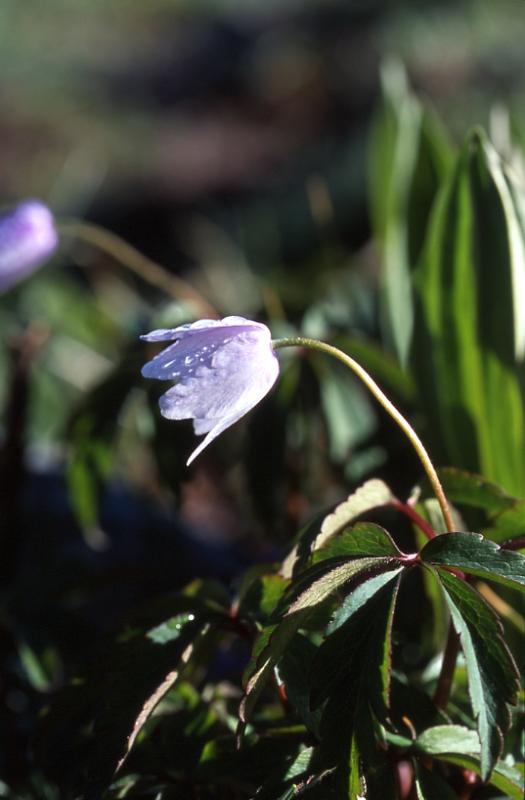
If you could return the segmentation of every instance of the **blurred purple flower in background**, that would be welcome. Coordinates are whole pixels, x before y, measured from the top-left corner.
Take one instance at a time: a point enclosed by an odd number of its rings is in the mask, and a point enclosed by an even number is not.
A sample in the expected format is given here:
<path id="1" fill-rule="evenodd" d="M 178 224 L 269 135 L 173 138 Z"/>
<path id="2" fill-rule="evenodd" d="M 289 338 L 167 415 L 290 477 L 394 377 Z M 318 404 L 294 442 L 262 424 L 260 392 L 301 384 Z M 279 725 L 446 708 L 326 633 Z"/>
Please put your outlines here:
<path id="1" fill-rule="evenodd" d="M 58 235 L 55 229 L 53 217 L 49 209 L 42 202 L 35 200 L 29 200 L 20 204 L 13 210 L 0 217 L 0 293 L 4 292 L 12 286 L 30 274 L 45 262 L 54 251 L 58 243 Z"/>
<path id="2" fill-rule="evenodd" d="M 271 345 L 271 333 L 265 325 L 235 315 L 219 320 L 206 319 L 167 330 L 157 330 L 141 337 L 145 341 L 176 341 L 143 366 L 142 375 L 147 378 L 179 381 L 161 397 L 159 403 L 162 415 L 169 419 L 193 419 L 195 434 L 208 434 L 187 460 L 188 466 L 203 449 L 221 433 L 252 409 L 271 389 L 279 374 L 279 363 Z"/>

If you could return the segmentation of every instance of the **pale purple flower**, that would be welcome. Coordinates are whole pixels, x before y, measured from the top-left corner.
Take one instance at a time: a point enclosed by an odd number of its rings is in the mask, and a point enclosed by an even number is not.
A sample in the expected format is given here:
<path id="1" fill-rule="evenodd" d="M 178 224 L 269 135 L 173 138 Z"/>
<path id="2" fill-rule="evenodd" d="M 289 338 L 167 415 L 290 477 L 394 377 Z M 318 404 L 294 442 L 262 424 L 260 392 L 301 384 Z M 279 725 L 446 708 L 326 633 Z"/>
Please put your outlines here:
<path id="1" fill-rule="evenodd" d="M 272 348 L 270 330 L 264 325 L 235 315 L 219 320 L 206 319 L 167 330 L 156 330 L 140 338 L 149 341 L 175 341 L 142 368 L 143 377 L 178 381 L 159 400 L 162 415 L 169 419 L 192 419 L 196 435 L 208 434 L 187 460 L 188 466 L 203 449 L 221 433 L 252 409 L 270 390 L 278 377 L 279 363 Z"/>
<path id="2" fill-rule="evenodd" d="M 20 204 L 12 211 L 0 217 L 0 293 L 4 292 L 13 285 L 29 275 L 48 259 L 57 246 L 58 238 L 51 212 L 44 204 L 36 200 L 29 200 Z"/>

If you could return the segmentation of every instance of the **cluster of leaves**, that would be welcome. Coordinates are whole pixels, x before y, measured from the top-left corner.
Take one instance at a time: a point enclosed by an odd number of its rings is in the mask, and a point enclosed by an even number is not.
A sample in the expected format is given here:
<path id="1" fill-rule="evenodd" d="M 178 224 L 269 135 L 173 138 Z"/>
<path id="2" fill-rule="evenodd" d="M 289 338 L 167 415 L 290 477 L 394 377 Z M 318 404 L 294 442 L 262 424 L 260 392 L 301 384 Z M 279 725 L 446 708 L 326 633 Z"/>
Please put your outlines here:
<path id="1" fill-rule="evenodd" d="M 433 536 L 416 553 L 404 554 L 383 525 L 360 520 L 382 511 L 405 513 L 429 536 L 423 486 L 418 504 L 401 504 L 382 480 L 368 481 L 330 514 L 307 525 L 282 563 L 254 567 L 244 576 L 233 599 L 215 582 L 195 582 L 180 593 L 151 604 L 124 627 L 104 652 L 95 653 L 91 670 L 58 695 L 42 723 L 40 756 L 51 778 L 67 789 L 67 796 L 92 798 L 190 797 L 280 799 L 300 797 L 343 799 L 409 797 L 402 773 L 404 769 L 420 800 L 454 797 L 470 783 L 483 798 L 483 787 L 495 787 L 507 797 L 520 800 L 523 771 L 519 758 L 518 670 L 495 611 L 476 588 L 485 584 L 525 592 L 525 556 L 512 549 L 524 543 L 509 533 L 508 517 L 523 510 L 523 503 L 468 472 L 448 471 L 442 477 L 458 503 L 493 520 L 488 535 L 460 532 Z M 426 603 L 424 582 L 418 581 L 421 602 L 414 596 L 413 575 L 425 575 L 438 589 L 464 653 L 448 711 L 432 701 L 437 676 L 430 671 L 406 669 L 399 651 L 398 609 L 407 593 L 411 603 Z M 504 752 L 504 738 L 515 714 L 515 746 Z M 231 662 L 227 681 L 220 669 L 225 658 Z M 525 643 L 522 629 L 516 652 Z M 239 674 L 248 658 L 241 685 Z"/>
<path id="2" fill-rule="evenodd" d="M 479 130 L 470 135 L 457 155 L 434 117 L 410 94 L 401 75 L 390 72 L 373 136 L 371 181 L 374 228 L 384 262 L 382 307 L 384 338 L 393 356 L 349 334 L 349 307 L 340 281 L 325 296 L 301 311 L 304 334 L 338 334 L 340 344 L 426 419 L 432 450 L 440 461 L 478 472 L 442 471 L 445 492 L 456 507 L 457 532 L 443 535 L 443 522 L 426 484 L 404 504 L 382 481 L 368 481 L 331 514 L 307 525 L 282 563 L 253 567 L 233 595 L 214 582 L 193 582 L 183 591 L 149 603 L 102 646 L 93 646 L 89 668 L 74 664 L 74 680 L 47 703 L 35 755 L 43 775 L 35 794 L 52 798 L 250 798 L 283 800 L 304 795 L 314 798 L 490 798 L 497 792 L 516 800 L 522 797 L 523 755 L 518 669 L 523 667 L 525 620 L 515 600 L 524 587 L 525 475 L 524 312 L 520 294 L 525 278 L 525 205 L 513 151 L 503 159 Z M 258 519 L 268 527 L 297 478 L 290 458 L 291 440 L 300 441 L 310 476 L 325 475 L 328 462 L 341 485 L 349 451 L 356 450 L 377 424 L 351 378 L 314 356 L 285 363 L 277 391 L 249 421 L 245 484 L 253 488 Z M 87 531 L 97 527 L 100 490 L 113 466 L 116 445 L 132 426 L 140 448 L 147 441 L 163 484 L 177 490 L 189 447 L 187 427 L 169 424 L 154 411 L 156 386 L 136 391 L 140 365 L 145 359 L 134 345 L 82 401 L 69 429 L 69 483 L 76 516 Z M 462 647 L 450 703 L 443 709 L 439 662 L 450 621 Z M 54 683 L 46 678 L 46 662 L 21 643 L 20 658 L 41 700 Z M 325 433 L 324 461 L 319 462 L 319 430 Z M 375 456 L 371 447 L 362 473 L 368 472 Z"/>
<path id="3" fill-rule="evenodd" d="M 385 72 L 384 102 L 376 120 L 371 151 L 371 196 L 375 234 L 382 247 L 384 265 L 383 314 L 385 337 L 402 364 L 409 365 L 428 424 L 428 440 L 436 457 L 443 463 L 478 472 L 504 486 L 507 491 L 522 497 L 525 484 L 525 401 L 523 373 L 525 354 L 525 314 L 522 297 L 525 275 L 525 193 L 523 181 L 523 153 L 508 137 L 498 142 L 498 153 L 481 128 L 471 132 L 456 155 L 436 117 L 409 92 L 401 69 Z"/>

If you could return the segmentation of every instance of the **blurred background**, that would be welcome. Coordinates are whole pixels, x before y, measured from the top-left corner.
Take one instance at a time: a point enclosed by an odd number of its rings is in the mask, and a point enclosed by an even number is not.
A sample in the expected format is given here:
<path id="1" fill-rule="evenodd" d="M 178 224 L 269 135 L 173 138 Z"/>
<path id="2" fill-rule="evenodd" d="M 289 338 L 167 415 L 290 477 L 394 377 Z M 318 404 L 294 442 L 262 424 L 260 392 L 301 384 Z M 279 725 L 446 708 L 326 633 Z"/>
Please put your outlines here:
<path id="1" fill-rule="evenodd" d="M 140 377 L 140 366 L 152 355 L 137 338 L 149 330 L 205 316 L 239 314 L 269 322 L 275 337 L 295 333 L 334 339 L 364 362 L 424 432 L 428 419 L 415 402 L 414 378 L 403 366 L 403 344 L 388 330 L 381 313 L 382 252 L 376 212 L 381 204 L 381 115 L 405 101 L 429 110 L 438 163 L 446 170 L 470 126 L 482 124 L 501 147 L 523 143 L 525 127 L 525 8 L 520 0 L 331 1 L 139 0 L 2 0 L 0 7 L 0 207 L 9 207 L 30 196 L 49 204 L 64 232 L 59 250 L 43 268 L 0 298 L 0 394 L 2 453 L 3 692 L 1 777 L 12 786 L 27 773 L 29 732 L 44 693 L 60 686 L 83 661 L 87 644 L 119 622 L 130 607 L 153 594 L 179 586 L 198 575 L 230 579 L 257 558 L 274 558 L 309 515 L 338 501 L 371 473 L 384 477 L 405 497 L 421 472 L 406 443 L 352 379 L 324 360 L 283 352 L 283 375 L 276 389 L 248 419 L 226 433 L 188 470 L 184 464 L 195 442 L 190 425 L 161 420 L 155 401 L 166 386 L 150 385 Z M 149 259 L 143 260 L 99 232 L 109 229 Z"/>

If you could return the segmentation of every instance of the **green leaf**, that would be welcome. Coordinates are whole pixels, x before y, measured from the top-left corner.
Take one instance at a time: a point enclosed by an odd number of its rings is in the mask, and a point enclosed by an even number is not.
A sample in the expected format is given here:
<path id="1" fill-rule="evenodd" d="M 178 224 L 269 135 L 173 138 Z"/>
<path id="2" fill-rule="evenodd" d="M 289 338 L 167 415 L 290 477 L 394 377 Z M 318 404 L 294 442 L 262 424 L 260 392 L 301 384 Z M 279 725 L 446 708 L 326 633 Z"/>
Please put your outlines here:
<path id="1" fill-rule="evenodd" d="M 337 766 L 336 774 L 341 796 L 356 798 L 361 797 L 365 786 L 370 797 L 396 797 L 395 785 L 390 764 L 378 748 L 375 735 L 376 722 L 370 706 L 379 706 L 382 714 L 388 704 L 388 687 L 390 667 L 390 646 L 392 618 L 399 578 L 377 592 L 340 628 L 328 636 L 319 649 L 311 671 L 311 701 L 313 708 L 326 701 L 321 722 L 321 750 L 325 752 L 326 758 Z"/>
<path id="2" fill-rule="evenodd" d="M 285 617 L 289 616 L 306 609 L 310 609 L 320 604 L 346 583 L 362 573 L 372 570 L 388 569 L 398 564 L 393 558 L 368 557 L 344 562 L 331 569 L 315 581 L 292 602 L 287 611 Z"/>
<path id="3" fill-rule="evenodd" d="M 327 430 L 330 456 L 337 463 L 345 462 L 350 450 L 371 436 L 377 426 L 376 417 L 361 383 L 350 371 L 340 369 L 340 365 L 331 359 L 312 359 L 312 363 L 318 375 L 322 407 Z"/>
<path id="4" fill-rule="evenodd" d="M 310 689 L 308 677 L 312 663 L 317 652 L 317 648 L 303 635 L 297 634 L 292 640 L 286 650 L 278 666 L 277 671 L 278 679 L 285 683 L 286 697 L 298 713 L 305 725 L 314 735 L 318 735 L 320 716 L 319 711 L 313 711 L 310 707 Z"/>
<path id="5" fill-rule="evenodd" d="M 277 607 L 289 585 L 290 581 L 275 573 L 271 573 L 267 564 L 262 564 L 251 568 L 243 577 L 239 590 L 236 605 L 239 615 L 250 614 L 267 623 Z"/>
<path id="6" fill-rule="evenodd" d="M 505 167 L 482 132 L 475 131 L 468 138 L 459 157 L 453 174 L 437 198 L 423 255 L 415 276 L 417 307 L 413 344 L 413 369 L 429 423 L 428 429 L 433 449 L 439 459 L 484 475 L 519 497 L 523 495 L 525 483 L 525 385 L 522 378 L 525 314 L 522 298 L 525 275 L 524 241 L 508 186 Z"/>
<path id="7" fill-rule="evenodd" d="M 337 557 L 381 556 L 399 558 L 402 554 L 387 531 L 379 525 L 364 522 L 355 524 L 348 530 L 336 535 L 313 554 L 313 562 L 318 563 L 328 558 Z"/>
<path id="8" fill-rule="evenodd" d="M 388 693 L 390 676 L 389 671 L 389 653 L 393 607 L 397 596 L 398 581 L 394 583 L 394 579 L 399 577 L 399 570 L 382 574 L 366 581 L 349 594 L 340 610 L 342 613 L 337 612 L 327 628 L 327 636 L 318 651 L 311 673 L 311 681 L 312 707 L 316 707 L 334 693 L 334 687 L 340 683 L 353 667 L 352 661 L 363 657 L 363 650 L 377 624 L 381 632 L 381 636 L 377 635 L 373 659 L 369 665 L 372 673 L 372 663 L 377 665 L 377 678 L 375 688 L 383 692 L 385 700 Z"/>
<path id="9" fill-rule="evenodd" d="M 448 752 L 460 754 L 479 755 L 480 751 L 480 740 L 477 732 L 460 725 L 438 725 L 427 729 L 417 737 L 413 744 L 419 751 L 432 755 L 446 753 Z"/>
<path id="10" fill-rule="evenodd" d="M 523 800 L 523 775 L 516 769 L 508 765 L 501 761 L 496 763 L 490 776 L 486 781 L 504 793 L 504 795 L 512 800 Z M 459 756 L 449 753 L 447 754 L 441 754 L 434 756 L 441 760 L 471 770 L 483 778 L 483 773 L 479 759 L 472 756 L 464 755 Z"/>
<path id="11" fill-rule="evenodd" d="M 74 513 L 79 523 L 88 536 L 96 534 L 101 489 L 109 474 L 113 465 L 115 450 L 115 439 L 119 430 L 118 423 L 121 410 L 136 380 L 140 370 L 139 353 L 135 350 L 124 354 L 120 363 L 84 397 L 70 424 L 69 448 L 67 474 L 68 487 Z"/>
<path id="12" fill-rule="evenodd" d="M 501 487 L 479 475 L 452 467 L 447 467 L 439 470 L 439 477 L 446 495 L 449 500 L 455 504 L 465 505 L 484 510 L 490 514 L 497 514 L 514 505 L 518 501 L 506 493 Z M 433 496 L 430 485 L 426 482 L 428 489 Z"/>
<path id="13" fill-rule="evenodd" d="M 388 486 L 382 481 L 378 479 L 371 479 L 363 484 L 344 501 L 340 504 L 323 520 L 320 532 L 314 542 L 312 549 L 314 551 L 325 546 L 328 541 L 364 513 L 389 504 L 395 498 Z"/>
<path id="14" fill-rule="evenodd" d="M 525 535 L 525 501 L 517 501 L 514 505 L 501 512 L 492 519 L 484 532 L 486 537 L 494 541 L 501 543 L 509 541 Z"/>
<path id="15" fill-rule="evenodd" d="M 414 743 L 415 749 L 424 754 L 430 755 L 443 761 L 459 765 L 482 775 L 480 760 L 480 744 L 478 735 L 473 731 L 460 725 L 441 725 L 428 729 L 418 736 Z M 523 800 L 523 777 L 518 770 L 498 760 L 488 781 L 514 800 Z"/>
<path id="16" fill-rule="evenodd" d="M 450 573 L 439 569 L 439 579 L 443 587 L 455 630 L 459 634 L 466 664 L 469 684 L 469 693 L 481 744 L 481 767 L 483 779 L 487 779 L 502 751 L 503 736 L 510 724 L 509 705 L 515 704 L 519 687 L 518 673 L 511 654 L 501 636 L 502 630 L 500 622 L 479 594 L 470 586 Z"/>
<path id="17" fill-rule="evenodd" d="M 222 736 L 208 741 L 202 751 L 196 776 L 199 783 L 227 787 L 226 796 L 235 796 L 241 786 L 243 795 L 251 786 L 250 797 L 254 796 L 257 786 L 260 787 L 256 795 L 258 800 L 275 800 L 286 795 L 288 789 L 286 785 L 300 780 L 302 775 L 307 776 L 314 751 L 298 742 L 297 736 L 271 735 L 269 731 L 265 736 L 248 735 L 244 738 L 242 748 L 238 748 L 234 736 Z"/>
<path id="18" fill-rule="evenodd" d="M 377 593 L 381 589 L 396 577 L 403 569 L 403 567 L 399 567 L 382 573 L 372 578 L 368 579 L 347 595 L 341 606 L 334 614 L 332 619 L 327 628 L 327 633 L 330 634 L 346 623 L 349 618 L 355 613 Z"/>
<path id="19" fill-rule="evenodd" d="M 448 166 L 449 149 L 433 117 L 424 112 L 420 104 L 409 91 L 404 70 L 397 62 L 388 62 L 383 68 L 383 104 L 373 126 L 371 141 L 370 178 L 371 209 L 374 231 L 383 251 L 383 319 L 387 342 L 397 354 L 402 364 L 406 364 L 412 331 L 413 309 L 411 273 L 417 262 L 432 202 Z"/>
<path id="20" fill-rule="evenodd" d="M 400 366 L 396 358 L 391 354 L 387 352 L 376 341 L 358 337 L 353 337 L 346 335 L 339 335 L 333 340 L 333 344 L 359 362 L 374 378 L 383 387 L 389 389 L 392 395 L 408 404 L 415 400 L 415 387 L 412 376 Z"/>
<path id="21" fill-rule="evenodd" d="M 48 646 L 39 652 L 31 647 L 27 642 L 21 641 L 18 646 L 18 652 L 21 663 L 29 682 L 34 689 L 40 692 L 50 691 L 57 679 L 62 669 L 62 665 L 58 652 L 55 648 Z"/>
<path id="22" fill-rule="evenodd" d="M 196 599 L 178 595 L 159 600 L 139 616 L 133 618 L 117 639 L 98 650 L 90 669 L 84 677 L 62 691 L 43 721 L 41 758 L 48 764 L 60 764 L 62 775 L 66 769 L 73 785 L 80 784 L 74 796 L 85 791 L 87 796 L 99 796 L 127 757 L 137 738 L 156 706 L 179 678 L 182 671 L 211 635 L 211 623 L 223 617 Z"/>
<path id="23" fill-rule="evenodd" d="M 250 715 L 276 664 L 282 656 L 296 632 L 306 621 L 311 612 L 347 582 L 371 570 L 389 569 L 393 559 L 377 558 L 362 558 L 352 561 L 347 561 L 326 572 L 326 564 L 318 565 L 301 576 L 301 586 L 319 572 L 319 566 L 325 567 L 324 574 L 312 582 L 308 588 L 300 592 L 298 596 L 291 604 L 279 623 L 263 630 L 255 644 L 251 663 L 247 671 L 248 679 L 243 700 L 241 701 L 240 712 L 241 721 L 245 722 Z"/>
<path id="24" fill-rule="evenodd" d="M 464 572 L 510 586 L 525 591 L 525 557 L 517 552 L 501 549 L 498 544 L 484 538 L 481 534 L 456 532 L 438 536 L 427 543 L 420 552 L 421 561 L 437 566 L 445 566 L 457 568 Z"/>

